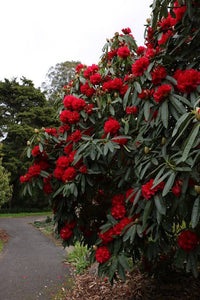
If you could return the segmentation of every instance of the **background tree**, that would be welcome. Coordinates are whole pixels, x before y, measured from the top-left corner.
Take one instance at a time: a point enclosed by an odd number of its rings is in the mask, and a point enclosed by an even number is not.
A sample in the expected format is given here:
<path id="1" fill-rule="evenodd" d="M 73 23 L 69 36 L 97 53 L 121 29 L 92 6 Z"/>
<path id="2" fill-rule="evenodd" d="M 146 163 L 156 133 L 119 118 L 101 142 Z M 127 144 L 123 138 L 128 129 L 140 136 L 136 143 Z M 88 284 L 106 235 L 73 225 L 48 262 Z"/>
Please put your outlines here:
<path id="1" fill-rule="evenodd" d="M 2 165 L 2 158 L 0 158 L 0 208 L 4 205 L 9 202 L 11 197 L 12 197 L 12 188 L 9 183 L 9 179 L 10 175 L 5 169 Z M 2 144 L 0 144 L 0 152 L 2 148 Z M 0 154 L 1 156 L 1 152 Z"/>
<path id="2" fill-rule="evenodd" d="M 53 107 L 49 106 L 44 94 L 40 90 L 35 88 L 32 81 L 22 78 L 20 83 L 15 79 L 10 81 L 6 78 L 4 82 L 0 82 L 0 133 L 3 138 L 2 142 L 4 146 L 3 149 L 3 159 L 2 164 L 11 174 L 10 180 L 13 187 L 13 194 L 11 206 L 34 206 L 47 205 L 47 200 L 43 201 L 45 197 L 40 197 L 36 190 L 34 197 L 30 199 L 30 197 L 26 197 L 22 199 L 21 192 L 21 188 L 19 184 L 19 177 L 30 164 L 31 162 L 27 161 L 24 151 L 28 139 L 33 135 L 35 127 L 36 128 L 51 126 L 55 126 L 57 123 L 54 118 L 55 114 Z"/>
<path id="3" fill-rule="evenodd" d="M 54 66 L 50 67 L 47 74 L 46 75 L 46 81 L 42 83 L 41 89 L 45 92 L 48 99 L 52 104 L 54 103 L 57 97 L 58 93 L 60 93 L 63 87 L 73 79 L 74 79 L 76 66 L 81 63 L 78 61 L 65 61 L 67 62 L 58 63 Z"/>

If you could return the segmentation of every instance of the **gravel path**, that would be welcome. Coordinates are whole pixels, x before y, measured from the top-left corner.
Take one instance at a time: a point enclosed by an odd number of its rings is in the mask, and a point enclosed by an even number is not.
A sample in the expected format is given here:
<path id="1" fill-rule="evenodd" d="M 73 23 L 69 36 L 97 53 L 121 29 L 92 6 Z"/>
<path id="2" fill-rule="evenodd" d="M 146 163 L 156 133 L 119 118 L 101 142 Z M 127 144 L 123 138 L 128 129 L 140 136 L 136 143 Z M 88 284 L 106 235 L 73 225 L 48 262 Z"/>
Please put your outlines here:
<path id="1" fill-rule="evenodd" d="M 39 299 L 44 300 L 51 299 L 52 295 L 70 278 L 68 269 L 64 263 L 63 265 L 63 260 L 66 256 L 66 251 L 62 248 L 55 245 L 54 242 L 39 231 L 30 224 L 36 220 L 44 219 L 44 217 L 40 217 L 9 218 L 0 218 L 0 228 L 4 229 L 8 233 L 10 237 L 0 258 L 0 300 L 35 300 Z"/>

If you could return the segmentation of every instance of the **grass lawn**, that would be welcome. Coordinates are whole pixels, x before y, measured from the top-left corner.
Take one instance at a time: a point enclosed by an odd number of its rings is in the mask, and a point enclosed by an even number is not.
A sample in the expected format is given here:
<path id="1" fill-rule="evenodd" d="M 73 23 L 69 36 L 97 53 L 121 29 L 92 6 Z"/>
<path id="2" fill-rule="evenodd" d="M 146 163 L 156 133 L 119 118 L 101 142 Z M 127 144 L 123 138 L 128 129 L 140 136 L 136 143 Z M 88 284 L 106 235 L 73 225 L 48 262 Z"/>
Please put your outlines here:
<path id="1" fill-rule="evenodd" d="M 4 245 L 3 241 L 0 241 L 0 254 L 2 252 L 3 248 L 3 243 Z"/>
<path id="2" fill-rule="evenodd" d="M 20 213 L 4 213 L 0 214 L 0 218 L 3 217 L 19 217 L 34 216 L 41 216 L 52 215 L 52 214 L 51 210 L 49 213 L 49 211 L 47 212 L 42 212 L 28 213 L 24 212 Z"/>

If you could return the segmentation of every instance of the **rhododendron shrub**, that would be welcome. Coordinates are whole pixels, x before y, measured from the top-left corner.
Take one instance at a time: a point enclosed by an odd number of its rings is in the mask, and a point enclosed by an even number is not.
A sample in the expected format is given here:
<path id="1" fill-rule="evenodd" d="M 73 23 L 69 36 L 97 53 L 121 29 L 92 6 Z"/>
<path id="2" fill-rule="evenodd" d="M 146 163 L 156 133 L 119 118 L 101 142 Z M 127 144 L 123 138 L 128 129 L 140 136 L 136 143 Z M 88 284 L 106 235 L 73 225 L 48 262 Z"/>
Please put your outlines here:
<path id="1" fill-rule="evenodd" d="M 116 33 L 112 39 L 107 39 L 99 65 L 86 66 L 82 64 L 77 66 L 75 79 L 64 87 L 59 111 L 60 127 L 36 131 L 28 149 L 28 156 L 33 156 L 33 166 L 20 178 L 28 193 L 37 184 L 48 195 L 64 246 L 73 244 L 78 240 L 84 242 L 91 250 L 91 258 L 99 263 L 99 275 L 107 274 L 111 281 L 119 275 L 123 280 L 131 259 L 133 263 L 140 263 L 146 272 L 159 274 L 161 263 L 169 270 L 184 270 L 197 276 L 198 272 L 200 249 L 200 229 L 199 225 L 200 209 L 200 145 L 200 104 L 200 65 L 199 61 L 200 9 L 197 1 L 161 1 L 154 2 L 152 18 L 146 27 L 145 46 L 138 47 L 129 27 L 122 29 L 122 33 Z"/>

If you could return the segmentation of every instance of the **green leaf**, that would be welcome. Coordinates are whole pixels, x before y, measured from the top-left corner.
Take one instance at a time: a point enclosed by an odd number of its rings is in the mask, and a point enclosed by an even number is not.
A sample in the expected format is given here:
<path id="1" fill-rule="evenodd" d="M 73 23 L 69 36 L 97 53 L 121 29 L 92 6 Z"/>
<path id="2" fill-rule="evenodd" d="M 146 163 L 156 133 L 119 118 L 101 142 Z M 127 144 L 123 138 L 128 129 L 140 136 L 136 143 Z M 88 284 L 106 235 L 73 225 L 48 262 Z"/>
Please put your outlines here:
<path id="1" fill-rule="evenodd" d="M 130 272 L 130 266 L 128 262 L 128 259 L 123 255 L 122 255 L 118 257 L 118 260 L 120 264 L 121 264 L 124 269 Z"/>
<path id="2" fill-rule="evenodd" d="M 185 143 L 183 148 L 182 161 L 185 161 L 187 158 L 192 147 L 199 132 L 199 123 L 196 123 L 191 132 Z"/>
<path id="3" fill-rule="evenodd" d="M 126 277 L 124 269 L 121 264 L 118 264 L 118 271 L 119 275 L 123 282 L 124 281 L 125 282 L 126 281 Z"/>
<path id="4" fill-rule="evenodd" d="M 191 222 L 192 228 L 195 228 L 197 225 L 199 221 L 199 220 L 200 205 L 199 205 L 200 200 L 198 197 L 194 202 L 193 209 L 192 207 Z"/>
<path id="5" fill-rule="evenodd" d="M 147 220 L 152 208 L 152 204 L 151 200 L 147 200 L 147 202 L 144 210 L 143 217 L 143 229 L 147 228 L 146 227 Z"/>
<path id="6" fill-rule="evenodd" d="M 29 147 L 27 150 L 27 157 L 30 158 L 32 153 L 32 149 Z"/>
<path id="7" fill-rule="evenodd" d="M 185 113 L 187 114 L 182 115 L 178 120 L 175 125 L 172 135 L 172 137 L 174 137 L 178 131 L 180 127 L 184 125 L 187 121 L 187 120 L 190 115 L 190 113 Z"/>
<path id="8" fill-rule="evenodd" d="M 137 92 L 140 93 L 142 92 L 142 89 L 139 83 L 140 82 L 135 81 L 134 84 L 134 86 Z"/>
<path id="9" fill-rule="evenodd" d="M 157 195 L 155 195 L 154 198 L 155 205 L 157 209 L 161 215 L 165 215 L 166 213 L 166 206 L 161 196 Z"/>
<path id="10" fill-rule="evenodd" d="M 134 225 L 130 227 L 126 232 L 123 238 L 123 240 L 124 242 L 128 240 L 128 239 L 132 240 L 130 242 L 132 243 L 135 237 L 136 233 L 136 225 Z"/>
<path id="11" fill-rule="evenodd" d="M 123 101 L 123 108 L 126 109 L 127 104 L 130 92 L 132 87 L 129 87 L 124 96 Z"/>
<path id="12" fill-rule="evenodd" d="M 43 152 L 43 146 L 40 142 L 39 144 L 39 148 L 40 152 Z"/>
<path id="13" fill-rule="evenodd" d="M 166 101 L 164 101 L 161 106 L 160 108 L 161 118 L 163 125 L 165 128 L 168 128 L 168 121 L 169 115 L 168 106 L 168 102 Z"/>
<path id="14" fill-rule="evenodd" d="M 146 100 L 148 101 L 145 101 L 144 106 L 144 116 L 147 121 L 148 121 L 150 115 L 150 111 L 151 105 L 150 101 Z"/>
<path id="15" fill-rule="evenodd" d="M 176 175 L 176 174 L 174 171 L 169 177 L 166 183 L 165 184 L 162 194 L 162 196 L 168 195 L 167 194 L 170 190 L 172 187 L 173 186 Z"/>
<path id="16" fill-rule="evenodd" d="M 118 261 L 116 258 L 112 263 L 109 269 L 109 281 L 111 281 L 112 280 L 115 273 L 117 269 L 118 265 Z"/>

